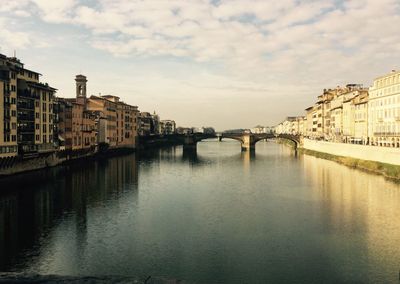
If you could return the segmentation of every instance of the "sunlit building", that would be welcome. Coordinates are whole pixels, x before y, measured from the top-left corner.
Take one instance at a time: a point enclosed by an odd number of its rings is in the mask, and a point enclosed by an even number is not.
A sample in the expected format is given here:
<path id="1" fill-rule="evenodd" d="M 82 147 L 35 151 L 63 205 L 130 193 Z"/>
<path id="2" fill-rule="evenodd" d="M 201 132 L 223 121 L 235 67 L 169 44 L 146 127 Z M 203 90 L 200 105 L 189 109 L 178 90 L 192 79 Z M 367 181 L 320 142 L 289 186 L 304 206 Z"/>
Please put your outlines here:
<path id="1" fill-rule="evenodd" d="M 372 145 L 395 147 L 400 147 L 400 71 L 393 71 L 390 73 L 375 79 L 373 84 L 369 90 L 368 113 L 368 132 L 369 140 Z"/>

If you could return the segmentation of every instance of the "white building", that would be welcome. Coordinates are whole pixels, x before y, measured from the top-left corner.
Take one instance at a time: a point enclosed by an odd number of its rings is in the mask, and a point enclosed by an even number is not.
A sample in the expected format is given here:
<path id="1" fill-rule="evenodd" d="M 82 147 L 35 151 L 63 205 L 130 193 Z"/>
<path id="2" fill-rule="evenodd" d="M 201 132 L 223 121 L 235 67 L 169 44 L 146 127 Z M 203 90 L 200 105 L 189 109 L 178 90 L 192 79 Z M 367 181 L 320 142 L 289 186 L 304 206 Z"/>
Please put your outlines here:
<path id="1" fill-rule="evenodd" d="M 400 147 L 400 72 L 392 70 L 392 72 L 383 76 L 376 78 L 369 90 L 368 113 L 368 132 L 369 142 L 371 145 L 375 145 L 393 147 Z"/>

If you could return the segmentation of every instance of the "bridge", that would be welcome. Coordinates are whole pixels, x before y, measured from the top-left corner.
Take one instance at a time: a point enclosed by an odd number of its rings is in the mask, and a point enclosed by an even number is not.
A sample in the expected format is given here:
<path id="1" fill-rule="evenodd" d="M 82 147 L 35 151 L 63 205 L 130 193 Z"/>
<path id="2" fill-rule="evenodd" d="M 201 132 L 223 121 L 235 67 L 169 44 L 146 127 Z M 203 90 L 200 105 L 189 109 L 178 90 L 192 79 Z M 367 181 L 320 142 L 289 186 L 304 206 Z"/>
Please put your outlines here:
<path id="1" fill-rule="evenodd" d="M 287 140 L 294 142 L 295 148 L 299 146 L 301 142 L 301 137 L 297 135 L 283 134 L 278 135 L 271 133 L 258 134 L 248 133 L 222 133 L 210 134 L 197 133 L 191 134 L 184 135 L 183 140 L 183 144 L 185 148 L 191 148 L 195 149 L 197 147 L 197 143 L 203 140 L 213 138 L 218 138 L 220 142 L 223 139 L 233 139 L 241 142 L 241 147 L 242 151 L 251 151 L 255 150 L 255 144 L 259 141 L 267 139 L 272 139 L 279 138 Z"/>

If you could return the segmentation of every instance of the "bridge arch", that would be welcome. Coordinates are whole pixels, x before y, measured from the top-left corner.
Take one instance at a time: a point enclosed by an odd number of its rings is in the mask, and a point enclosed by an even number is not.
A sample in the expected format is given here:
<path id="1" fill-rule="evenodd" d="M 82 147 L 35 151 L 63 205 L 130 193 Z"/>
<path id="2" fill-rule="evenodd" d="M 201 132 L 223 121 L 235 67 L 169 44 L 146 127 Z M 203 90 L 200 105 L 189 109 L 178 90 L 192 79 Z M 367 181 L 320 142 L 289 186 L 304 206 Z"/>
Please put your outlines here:
<path id="1" fill-rule="evenodd" d="M 299 135 L 282 134 L 280 134 L 276 136 L 278 138 L 288 140 L 294 143 L 295 145 L 296 150 L 300 145 L 301 143 L 301 139 Z"/>

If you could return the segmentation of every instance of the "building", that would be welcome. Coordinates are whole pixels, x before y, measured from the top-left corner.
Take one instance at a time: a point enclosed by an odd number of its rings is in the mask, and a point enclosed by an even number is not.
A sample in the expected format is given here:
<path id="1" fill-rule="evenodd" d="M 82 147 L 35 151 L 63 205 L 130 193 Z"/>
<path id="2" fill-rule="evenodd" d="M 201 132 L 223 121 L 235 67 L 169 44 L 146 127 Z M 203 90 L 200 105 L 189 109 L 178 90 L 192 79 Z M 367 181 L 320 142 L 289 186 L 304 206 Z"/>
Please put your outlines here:
<path id="1" fill-rule="evenodd" d="M 23 63 L 18 59 L 14 57 L 10 57 L 0 54 L 0 157 L 6 157 L 19 155 L 28 156 L 34 156 L 41 153 L 55 151 L 56 149 L 53 143 L 54 136 L 53 131 L 54 127 L 53 122 L 53 108 L 54 96 L 56 89 L 51 87 L 47 84 L 43 84 L 39 80 L 40 73 L 25 68 Z"/>
<path id="2" fill-rule="evenodd" d="M 260 134 L 268 133 L 272 133 L 273 132 L 273 128 L 268 126 L 266 127 L 258 125 L 258 126 L 255 127 L 251 129 L 251 133 Z"/>
<path id="3" fill-rule="evenodd" d="M 370 144 L 375 145 L 391 147 L 400 147 L 400 71 L 394 71 L 375 79 L 373 84 L 369 89 L 368 112 L 368 135 Z"/>
<path id="4" fill-rule="evenodd" d="M 159 124 L 157 123 L 159 122 L 154 120 L 154 115 L 153 115 L 148 112 L 140 112 L 139 115 L 139 135 L 142 136 L 146 136 L 158 134 L 158 129 L 156 129 L 156 125 Z"/>
<path id="5" fill-rule="evenodd" d="M 157 115 L 155 111 L 154 111 L 152 115 L 151 116 L 152 120 L 153 128 L 152 134 L 161 134 L 160 129 L 160 119 L 158 115 Z"/>
<path id="6" fill-rule="evenodd" d="M 76 87 L 76 98 L 57 98 L 55 101 L 55 117 L 58 122 L 57 128 L 57 139 L 60 150 L 70 150 L 74 151 L 85 150 L 90 150 L 95 151 L 97 144 L 96 114 L 87 109 L 87 101 L 86 86 L 87 80 L 84 75 L 78 75 L 75 77 Z"/>
<path id="7" fill-rule="evenodd" d="M 55 140 L 58 144 L 59 150 L 72 150 L 72 103 L 66 99 L 60 98 L 56 98 L 54 106 L 55 125 L 57 125 L 55 132 L 56 136 L 55 135 Z"/>
<path id="8" fill-rule="evenodd" d="M 369 93 L 365 92 L 353 98 L 354 110 L 354 136 L 352 140 L 353 143 L 362 144 L 369 144 L 368 137 L 368 109 Z"/>
<path id="9" fill-rule="evenodd" d="M 311 138 L 313 135 L 313 124 L 314 110 L 314 106 L 312 106 L 305 109 L 306 115 L 305 123 L 306 121 L 305 129 L 305 133 L 304 135 Z"/>
<path id="10" fill-rule="evenodd" d="M 176 132 L 176 124 L 174 120 L 161 120 L 159 123 L 159 133 L 161 134 L 168 135 L 175 134 Z"/>
<path id="11" fill-rule="evenodd" d="M 96 128 L 98 132 L 97 137 L 97 142 L 106 144 L 111 148 L 136 148 L 138 129 L 138 111 L 137 106 L 129 105 L 121 101 L 119 97 L 110 95 L 105 95 L 103 96 L 90 96 L 86 102 L 87 110 L 91 112 L 96 118 Z M 86 85 L 84 89 L 86 90 Z"/>
<path id="12" fill-rule="evenodd" d="M 179 134 L 184 135 L 191 134 L 193 133 L 193 129 L 188 127 L 177 127 L 176 129 L 176 133 Z"/>
<path id="13" fill-rule="evenodd" d="M 112 148 L 117 146 L 117 142 L 118 138 L 117 133 L 117 103 L 114 101 L 109 99 L 109 97 L 95 96 L 92 95 L 87 101 L 87 109 L 91 111 L 99 114 L 99 121 L 100 119 L 104 122 L 100 130 L 99 128 L 99 136 L 104 137 L 104 141 L 97 141 L 100 143 L 106 143 Z M 101 133 L 101 131 L 105 131 L 105 133 Z"/>
<path id="14" fill-rule="evenodd" d="M 300 134 L 300 121 L 303 120 L 303 117 L 287 117 L 286 119 L 275 127 L 275 133 L 278 134 L 287 134 L 296 135 Z M 303 123 L 302 122 L 302 127 L 304 127 Z"/>
<path id="15" fill-rule="evenodd" d="M 96 117 L 94 113 L 85 109 L 87 107 L 78 100 L 75 100 L 71 102 L 72 104 L 72 151 L 87 149 L 94 149 L 97 144 L 96 137 Z"/>

